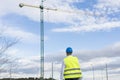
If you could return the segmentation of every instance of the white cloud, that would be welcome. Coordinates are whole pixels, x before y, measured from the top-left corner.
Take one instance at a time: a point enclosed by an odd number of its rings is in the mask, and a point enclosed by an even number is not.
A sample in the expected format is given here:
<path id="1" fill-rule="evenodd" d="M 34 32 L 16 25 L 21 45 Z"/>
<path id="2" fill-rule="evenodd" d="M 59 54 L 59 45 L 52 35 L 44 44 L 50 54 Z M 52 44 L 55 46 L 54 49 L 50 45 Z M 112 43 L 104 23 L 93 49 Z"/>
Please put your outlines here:
<path id="1" fill-rule="evenodd" d="M 19 3 L 24 3 L 36 5 L 39 5 L 38 1 L 39 3 L 39 0 L 34 1 L 36 0 L 11 0 L 7 1 L 9 0 L 3 0 L 5 1 L 1 1 L 0 6 L 0 17 L 6 15 L 6 14 L 15 13 L 17 14 L 26 16 L 30 19 L 37 21 L 39 21 L 39 9 L 35 9 L 29 8 L 25 7 L 27 8 L 22 8 L 22 10 L 19 6 Z"/>
<path id="2" fill-rule="evenodd" d="M 8 36 L 14 38 L 18 38 L 22 41 L 25 42 L 34 43 L 38 43 L 40 38 L 39 35 L 37 35 L 33 33 L 27 32 L 19 28 L 15 27 L 5 26 L 1 24 L 0 29 L 3 29 L 3 31 L 2 35 Z"/>
<path id="3" fill-rule="evenodd" d="M 12 56 L 16 55 L 19 51 L 20 50 L 13 48 L 15 49 L 10 49 L 6 51 L 7 54 Z"/>
<path id="4" fill-rule="evenodd" d="M 2 21 L 0 21 L 0 34 L 2 34 L 4 36 L 8 36 L 8 37 L 20 39 L 21 42 L 28 43 L 39 43 L 40 41 L 40 35 L 35 34 L 35 33 L 24 31 L 23 29 L 19 28 L 16 26 L 12 27 L 14 26 L 8 26 L 8 24 L 3 25 Z M 44 36 L 44 37 L 45 42 L 48 38 L 47 36 Z M 1 20 L 1 19 L 0 18 L 0 20 Z"/>
<path id="5" fill-rule="evenodd" d="M 94 33 L 94 31 L 105 30 L 109 30 L 115 28 L 120 27 L 120 21 L 116 21 L 112 22 L 108 22 L 101 24 L 94 24 L 83 26 L 73 26 L 61 28 L 57 28 L 52 30 L 52 31 L 57 32 L 89 32 L 93 31 Z"/>
<path id="6" fill-rule="evenodd" d="M 13 26 L 9 26 L 6 24 L 4 25 L 1 20 L 0 18 L 0 34 L 4 35 L 2 36 L 7 36 L 8 37 L 20 39 L 21 42 L 26 43 L 39 43 L 40 41 L 40 35 L 38 35 L 34 33 L 25 31 L 17 26 L 18 27 Z M 49 38 L 46 36 L 44 36 L 44 40 L 47 40 Z"/>
<path id="7" fill-rule="evenodd" d="M 85 0 L 62 0 L 67 2 L 69 3 L 78 2 L 83 2 Z"/>
<path id="8" fill-rule="evenodd" d="M 111 70 L 108 71 L 113 72 L 120 72 L 120 68 L 115 68 Z"/>
<path id="9" fill-rule="evenodd" d="M 94 10 L 101 12 L 102 10 L 102 13 L 107 14 L 113 14 L 117 12 L 120 13 L 120 7 L 119 3 L 120 5 L 120 0 L 114 0 L 116 1 L 108 0 L 98 0 L 98 3 L 93 6 L 97 9 Z"/>
<path id="10" fill-rule="evenodd" d="M 120 7 L 119 3 L 120 5 L 120 0 L 114 0 L 116 1 L 108 0 L 98 0 L 98 6 L 100 7 L 101 5 L 102 9 L 104 7 L 112 7 L 112 8 L 116 7 L 120 8 Z M 102 6 L 103 6 L 103 7 L 102 8 Z"/>
<path id="11" fill-rule="evenodd" d="M 39 64 L 38 63 L 33 61 L 33 59 L 26 58 L 25 60 L 25 58 L 21 58 L 19 61 L 19 62 L 21 65 L 20 64 L 20 69 L 27 69 L 36 68 L 34 67 L 39 68 Z M 37 58 L 37 57 L 36 56 L 36 58 Z"/>
<path id="12" fill-rule="evenodd" d="M 113 46 L 112 49 L 115 50 L 116 50 L 120 49 L 120 42 L 116 42 Z"/>
<path id="13" fill-rule="evenodd" d="M 22 39 L 24 43 L 24 40 L 26 42 L 30 42 L 34 43 L 39 42 L 39 36 L 29 32 L 24 31 L 19 29 L 15 29 L 11 27 L 9 27 L 8 29 L 7 27 L 5 34 L 6 34 L 11 37 L 18 37 Z"/>

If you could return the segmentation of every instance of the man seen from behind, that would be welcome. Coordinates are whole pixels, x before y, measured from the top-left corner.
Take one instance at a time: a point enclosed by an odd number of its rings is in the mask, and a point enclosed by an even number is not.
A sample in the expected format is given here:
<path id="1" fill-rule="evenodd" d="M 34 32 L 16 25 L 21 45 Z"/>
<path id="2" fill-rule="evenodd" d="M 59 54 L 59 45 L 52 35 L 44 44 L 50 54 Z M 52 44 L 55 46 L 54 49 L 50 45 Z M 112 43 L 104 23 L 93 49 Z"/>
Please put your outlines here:
<path id="1" fill-rule="evenodd" d="M 81 80 L 82 78 L 82 71 L 80 70 L 80 66 L 78 58 L 74 56 L 72 56 L 73 51 L 71 47 L 68 47 L 66 50 L 66 58 L 64 58 L 62 65 L 61 73 L 60 80 Z"/>

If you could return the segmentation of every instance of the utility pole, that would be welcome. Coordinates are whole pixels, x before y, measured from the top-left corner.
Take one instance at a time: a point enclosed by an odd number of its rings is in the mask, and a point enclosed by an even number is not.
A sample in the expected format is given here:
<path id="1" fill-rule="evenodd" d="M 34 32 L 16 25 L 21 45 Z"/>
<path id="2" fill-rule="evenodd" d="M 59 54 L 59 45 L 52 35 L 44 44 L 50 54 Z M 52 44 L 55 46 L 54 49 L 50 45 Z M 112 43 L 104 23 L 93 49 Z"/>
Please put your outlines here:
<path id="1" fill-rule="evenodd" d="M 108 80 L 108 71 L 107 67 L 108 67 L 106 63 L 106 80 Z"/>
<path id="2" fill-rule="evenodd" d="M 101 80 L 103 80 L 103 72 L 101 68 Z"/>
<path id="3" fill-rule="evenodd" d="M 94 68 L 92 64 L 91 64 L 93 75 L 93 80 L 95 80 L 94 72 Z"/>
<path id="4" fill-rule="evenodd" d="M 53 61 L 52 63 L 52 80 L 53 80 Z"/>
<path id="5" fill-rule="evenodd" d="M 10 62 L 10 71 L 9 69 L 10 73 L 9 71 L 10 79 L 11 80 L 12 80 L 12 69 L 13 65 L 12 67 L 12 62 Z"/>

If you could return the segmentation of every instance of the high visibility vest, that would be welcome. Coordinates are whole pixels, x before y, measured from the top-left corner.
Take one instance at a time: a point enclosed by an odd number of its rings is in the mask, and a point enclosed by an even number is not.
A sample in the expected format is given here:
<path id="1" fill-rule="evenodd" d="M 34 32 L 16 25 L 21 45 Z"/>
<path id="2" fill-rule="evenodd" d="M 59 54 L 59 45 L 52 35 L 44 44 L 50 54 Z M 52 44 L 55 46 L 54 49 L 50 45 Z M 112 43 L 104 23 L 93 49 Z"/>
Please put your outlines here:
<path id="1" fill-rule="evenodd" d="M 65 58 L 64 59 L 65 68 L 64 71 L 64 77 L 65 79 L 70 78 L 81 78 L 82 76 L 82 72 L 81 72 L 79 63 L 78 58 L 70 55 L 71 56 L 69 56 Z"/>

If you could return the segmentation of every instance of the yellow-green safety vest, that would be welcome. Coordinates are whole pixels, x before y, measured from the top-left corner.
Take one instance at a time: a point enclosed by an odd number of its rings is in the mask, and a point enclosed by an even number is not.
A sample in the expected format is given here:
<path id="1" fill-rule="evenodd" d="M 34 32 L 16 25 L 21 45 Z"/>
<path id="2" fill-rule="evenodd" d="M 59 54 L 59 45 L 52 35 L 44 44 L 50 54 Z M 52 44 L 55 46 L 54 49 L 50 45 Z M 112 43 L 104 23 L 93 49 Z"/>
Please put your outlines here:
<path id="1" fill-rule="evenodd" d="M 81 78 L 82 76 L 82 70 L 81 72 L 78 58 L 70 55 L 71 56 L 69 56 L 65 58 L 64 59 L 65 68 L 64 71 L 64 77 L 65 79 L 70 78 Z"/>

